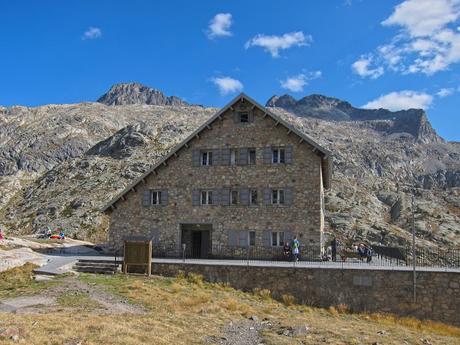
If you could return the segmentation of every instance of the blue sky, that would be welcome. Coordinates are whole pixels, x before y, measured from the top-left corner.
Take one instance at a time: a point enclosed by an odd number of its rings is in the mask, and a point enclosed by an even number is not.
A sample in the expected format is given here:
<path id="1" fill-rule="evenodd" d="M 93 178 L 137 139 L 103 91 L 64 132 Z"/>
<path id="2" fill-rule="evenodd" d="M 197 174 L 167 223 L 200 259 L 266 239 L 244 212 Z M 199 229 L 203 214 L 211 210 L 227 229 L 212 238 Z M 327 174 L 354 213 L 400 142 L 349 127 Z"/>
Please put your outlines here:
<path id="1" fill-rule="evenodd" d="M 446 140 L 460 140 L 460 0 L 426 0 L 248 1 L 67 1 L 0 1 L 0 105 L 21 105 L 32 106 L 53 103 L 71 103 L 97 100 L 113 83 L 137 81 L 183 98 L 189 102 L 212 106 L 222 106 L 242 90 L 263 104 L 273 94 L 289 93 L 297 98 L 314 93 L 318 93 L 344 99 L 356 106 L 385 107 L 393 110 L 414 107 L 425 108 L 434 127 Z"/>

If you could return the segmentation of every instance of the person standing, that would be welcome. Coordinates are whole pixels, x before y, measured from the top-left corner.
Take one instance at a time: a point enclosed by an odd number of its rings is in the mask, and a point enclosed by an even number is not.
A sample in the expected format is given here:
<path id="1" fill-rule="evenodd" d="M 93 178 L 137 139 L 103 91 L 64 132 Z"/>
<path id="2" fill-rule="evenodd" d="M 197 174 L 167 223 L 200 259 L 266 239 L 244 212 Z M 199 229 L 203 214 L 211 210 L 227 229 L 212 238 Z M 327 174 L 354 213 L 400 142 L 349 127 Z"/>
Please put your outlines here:
<path id="1" fill-rule="evenodd" d="M 331 242 L 331 251 L 332 261 L 335 262 L 336 262 L 337 250 L 337 240 L 335 236 L 334 237 Z"/>
<path id="2" fill-rule="evenodd" d="M 299 255 L 300 243 L 296 236 L 294 236 L 294 238 L 292 242 L 292 250 L 294 259 L 296 262 L 299 261 Z"/>

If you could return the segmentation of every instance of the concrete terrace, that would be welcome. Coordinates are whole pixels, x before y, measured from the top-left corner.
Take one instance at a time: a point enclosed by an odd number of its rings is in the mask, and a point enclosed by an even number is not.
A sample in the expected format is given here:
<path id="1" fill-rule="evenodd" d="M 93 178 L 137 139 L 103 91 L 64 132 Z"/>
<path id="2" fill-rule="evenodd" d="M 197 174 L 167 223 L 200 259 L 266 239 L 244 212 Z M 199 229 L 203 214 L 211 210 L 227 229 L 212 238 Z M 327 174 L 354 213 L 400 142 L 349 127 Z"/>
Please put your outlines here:
<path id="1" fill-rule="evenodd" d="M 194 265 L 231 266 L 269 267 L 307 269 L 331 269 L 379 271 L 398 271 L 405 272 L 413 270 L 412 266 L 400 266 L 384 264 L 378 260 L 374 260 L 369 264 L 362 262 L 320 262 L 302 261 L 298 262 L 276 261 L 248 260 L 233 260 L 211 259 L 195 259 L 153 258 L 151 263 L 171 264 Z M 35 273 L 48 274 L 58 274 L 68 272 L 75 263 L 79 260 L 106 261 L 122 261 L 123 257 L 117 256 L 118 257 L 103 255 L 67 255 L 56 254 L 52 255 L 47 255 L 49 262 L 45 265 L 37 269 Z M 422 267 L 420 266 L 415 268 L 419 272 L 445 272 L 460 273 L 460 268 L 436 267 Z"/>

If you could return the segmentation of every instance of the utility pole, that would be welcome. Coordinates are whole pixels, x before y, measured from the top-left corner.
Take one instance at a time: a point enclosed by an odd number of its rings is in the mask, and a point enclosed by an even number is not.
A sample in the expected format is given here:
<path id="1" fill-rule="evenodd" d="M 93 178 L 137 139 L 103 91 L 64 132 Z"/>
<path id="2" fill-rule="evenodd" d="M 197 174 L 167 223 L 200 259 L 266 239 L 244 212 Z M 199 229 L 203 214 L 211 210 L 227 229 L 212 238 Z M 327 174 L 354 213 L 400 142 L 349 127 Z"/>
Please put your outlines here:
<path id="1" fill-rule="evenodd" d="M 415 190 L 414 183 L 412 180 L 412 203 L 411 207 L 412 211 L 412 249 L 413 271 L 413 301 L 415 304 L 417 300 L 416 289 L 416 247 L 415 226 Z"/>

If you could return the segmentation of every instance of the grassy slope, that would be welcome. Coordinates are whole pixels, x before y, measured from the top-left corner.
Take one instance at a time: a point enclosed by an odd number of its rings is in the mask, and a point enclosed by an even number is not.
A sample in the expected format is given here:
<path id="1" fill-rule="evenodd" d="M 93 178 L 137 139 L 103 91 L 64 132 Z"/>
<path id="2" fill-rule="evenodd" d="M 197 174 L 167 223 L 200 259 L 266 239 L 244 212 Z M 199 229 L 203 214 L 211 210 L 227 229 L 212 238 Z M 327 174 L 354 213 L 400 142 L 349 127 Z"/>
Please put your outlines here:
<path id="1" fill-rule="evenodd" d="M 459 344 L 460 329 L 444 325 L 410 319 L 401 319 L 380 315 L 367 315 L 349 314 L 342 310 L 332 309 L 327 310 L 295 305 L 291 305 L 291 299 L 286 295 L 283 303 L 272 300 L 268 291 L 264 290 L 248 293 L 235 290 L 227 286 L 205 283 L 197 276 L 171 278 L 155 277 L 149 278 L 119 275 L 113 276 L 83 275 L 78 278 L 92 286 L 98 285 L 104 287 L 107 291 L 127 297 L 132 303 L 143 306 L 146 310 L 146 314 L 134 315 L 124 315 L 102 314 L 92 310 L 78 309 L 78 312 L 59 311 L 38 316 L 31 314 L 0 314 L 0 328 L 7 326 L 19 329 L 21 338 L 25 343 L 48 344 L 78 343 L 85 344 L 138 344 L 143 343 L 166 344 L 200 344 L 208 336 L 220 336 L 223 327 L 230 323 L 256 315 L 261 319 L 268 318 L 276 327 L 263 331 L 264 341 L 267 345 L 274 344 L 371 344 L 375 342 L 382 344 Z M 293 338 L 278 334 L 279 330 L 286 326 L 306 325 L 311 329 L 309 335 Z M 72 298 L 64 297 L 65 305 L 71 307 L 78 303 L 80 297 Z"/>

